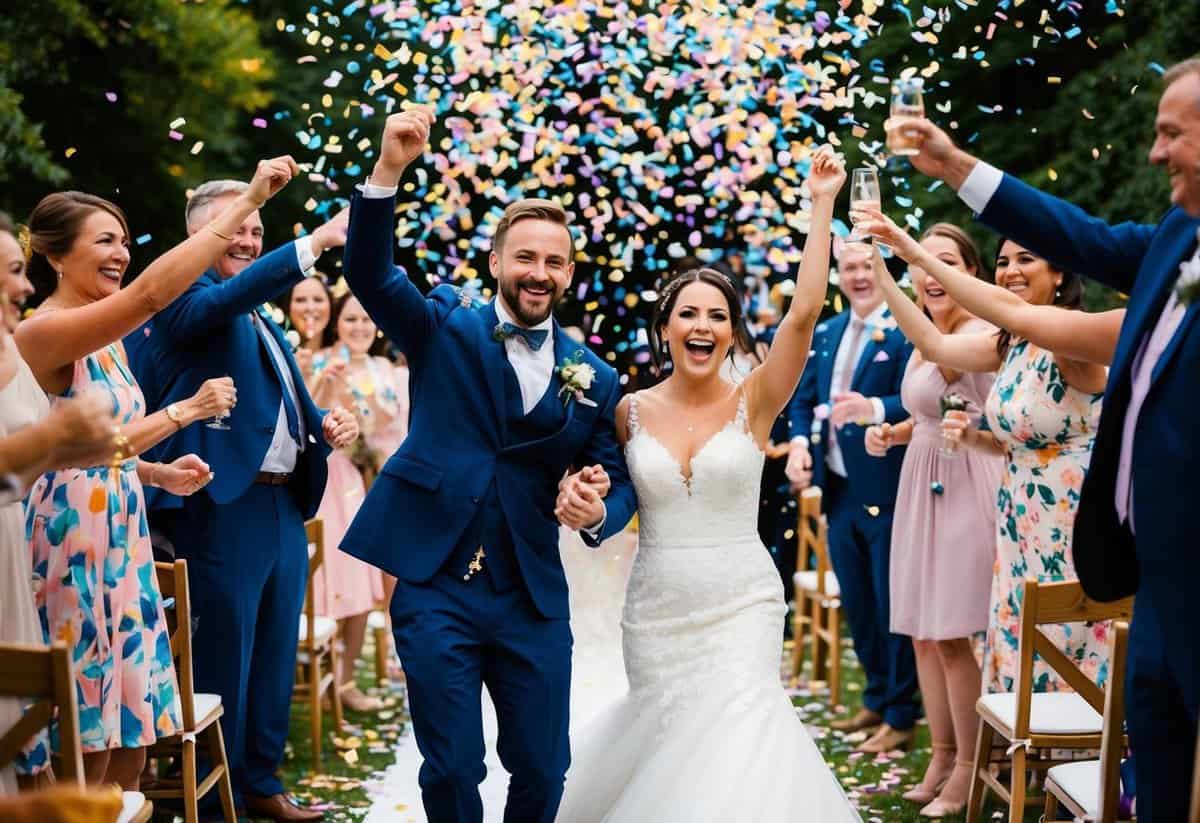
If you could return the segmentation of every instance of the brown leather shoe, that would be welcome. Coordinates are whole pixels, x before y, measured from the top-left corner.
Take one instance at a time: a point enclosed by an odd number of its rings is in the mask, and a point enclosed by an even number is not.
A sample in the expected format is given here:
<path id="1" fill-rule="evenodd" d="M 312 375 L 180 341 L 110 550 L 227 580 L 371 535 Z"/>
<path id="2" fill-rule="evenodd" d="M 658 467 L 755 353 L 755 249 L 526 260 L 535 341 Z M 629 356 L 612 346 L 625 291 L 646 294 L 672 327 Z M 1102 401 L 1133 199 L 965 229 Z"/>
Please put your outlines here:
<path id="1" fill-rule="evenodd" d="M 835 730 L 845 732 L 852 732 L 871 729 L 879 727 L 883 720 L 882 716 L 864 707 L 851 717 L 843 717 L 830 723 L 830 727 Z"/>
<path id="2" fill-rule="evenodd" d="M 900 749 L 906 750 L 910 748 L 915 734 L 911 729 L 902 731 L 895 729 L 888 724 L 884 723 L 873 736 L 858 746 L 855 751 L 867 753 L 882 753 Z"/>
<path id="3" fill-rule="evenodd" d="M 308 809 L 295 805 L 287 795 L 282 793 L 270 796 L 244 795 L 244 804 L 247 817 L 269 819 L 281 823 L 285 821 L 319 821 L 323 819 L 325 814 L 321 811 Z"/>

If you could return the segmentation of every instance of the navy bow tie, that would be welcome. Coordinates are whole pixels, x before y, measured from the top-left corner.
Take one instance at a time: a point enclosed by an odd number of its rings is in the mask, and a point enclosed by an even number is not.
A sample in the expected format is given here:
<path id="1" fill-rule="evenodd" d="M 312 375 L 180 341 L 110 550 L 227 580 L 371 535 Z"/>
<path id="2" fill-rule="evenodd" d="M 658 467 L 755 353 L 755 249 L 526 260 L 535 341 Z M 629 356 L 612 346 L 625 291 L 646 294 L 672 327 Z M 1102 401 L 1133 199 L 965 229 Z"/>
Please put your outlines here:
<path id="1" fill-rule="evenodd" d="M 504 322 L 498 326 L 497 331 L 502 340 L 515 336 L 521 337 L 532 351 L 538 351 L 546 341 L 548 334 L 547 329 L 532 329 L 519 326 L 510 322 Z"/>

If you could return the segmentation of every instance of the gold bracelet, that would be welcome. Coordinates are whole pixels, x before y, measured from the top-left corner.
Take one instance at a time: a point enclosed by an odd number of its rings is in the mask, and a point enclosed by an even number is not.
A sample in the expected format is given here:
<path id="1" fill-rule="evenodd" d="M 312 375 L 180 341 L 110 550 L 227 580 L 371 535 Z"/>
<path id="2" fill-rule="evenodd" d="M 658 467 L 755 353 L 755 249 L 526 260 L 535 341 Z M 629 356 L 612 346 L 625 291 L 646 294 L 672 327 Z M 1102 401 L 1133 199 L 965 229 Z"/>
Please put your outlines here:
<path id="1" fill-rule="evenodd" d="M 114 432 L 113 441 L 114 451 L 110 467 L 114 472 L 118 471 L 128 455 L 128 450 L 131 443 L 119 428 Z"/>
<path id="2" fill-rule="evenodd" d="M 215 229 L 212 224 L 208 224 L 206 228 L 219 238 L 228 242 L 232 242 L 235 238 L 232 236 L 223 234 Z"/>

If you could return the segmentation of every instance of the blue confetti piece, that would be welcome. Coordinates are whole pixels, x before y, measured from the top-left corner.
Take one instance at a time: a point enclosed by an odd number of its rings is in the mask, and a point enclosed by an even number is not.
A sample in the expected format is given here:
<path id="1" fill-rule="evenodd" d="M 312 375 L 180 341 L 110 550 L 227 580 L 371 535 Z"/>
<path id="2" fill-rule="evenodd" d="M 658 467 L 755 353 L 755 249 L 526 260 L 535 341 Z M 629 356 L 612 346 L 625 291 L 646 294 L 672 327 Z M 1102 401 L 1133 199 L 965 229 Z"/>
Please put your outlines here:
<path id="1" fill-rule="evenodd" d="M 1156 73 L 1161 76 L 1165 73 L 1165 69 L 1159 64 L 1155 62 L 1148 63 L 1148 68 L 1149 68 Z"/>
<path id="2" fill-rule="evenodd" d="M 136 244 L 140 246 L 150 242 L 152 238 L 152 234 L 144 234 L 136 238 Z"/>

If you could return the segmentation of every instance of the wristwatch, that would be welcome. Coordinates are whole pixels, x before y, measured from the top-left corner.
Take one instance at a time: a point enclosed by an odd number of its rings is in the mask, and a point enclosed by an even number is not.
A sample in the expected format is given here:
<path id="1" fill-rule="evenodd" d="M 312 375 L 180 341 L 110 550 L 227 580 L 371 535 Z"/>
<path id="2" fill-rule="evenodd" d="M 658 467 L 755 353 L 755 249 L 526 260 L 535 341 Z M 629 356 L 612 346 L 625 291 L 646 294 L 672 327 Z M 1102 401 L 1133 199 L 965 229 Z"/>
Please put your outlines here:
<path id="1" fill-rule="evenodd" d="M 165 408 L 165 412 L 168 418 L 177 425 L 178 428 L 182 429 L 185 425 L 182 411 L 177 403 L 171 403 Z"/>

